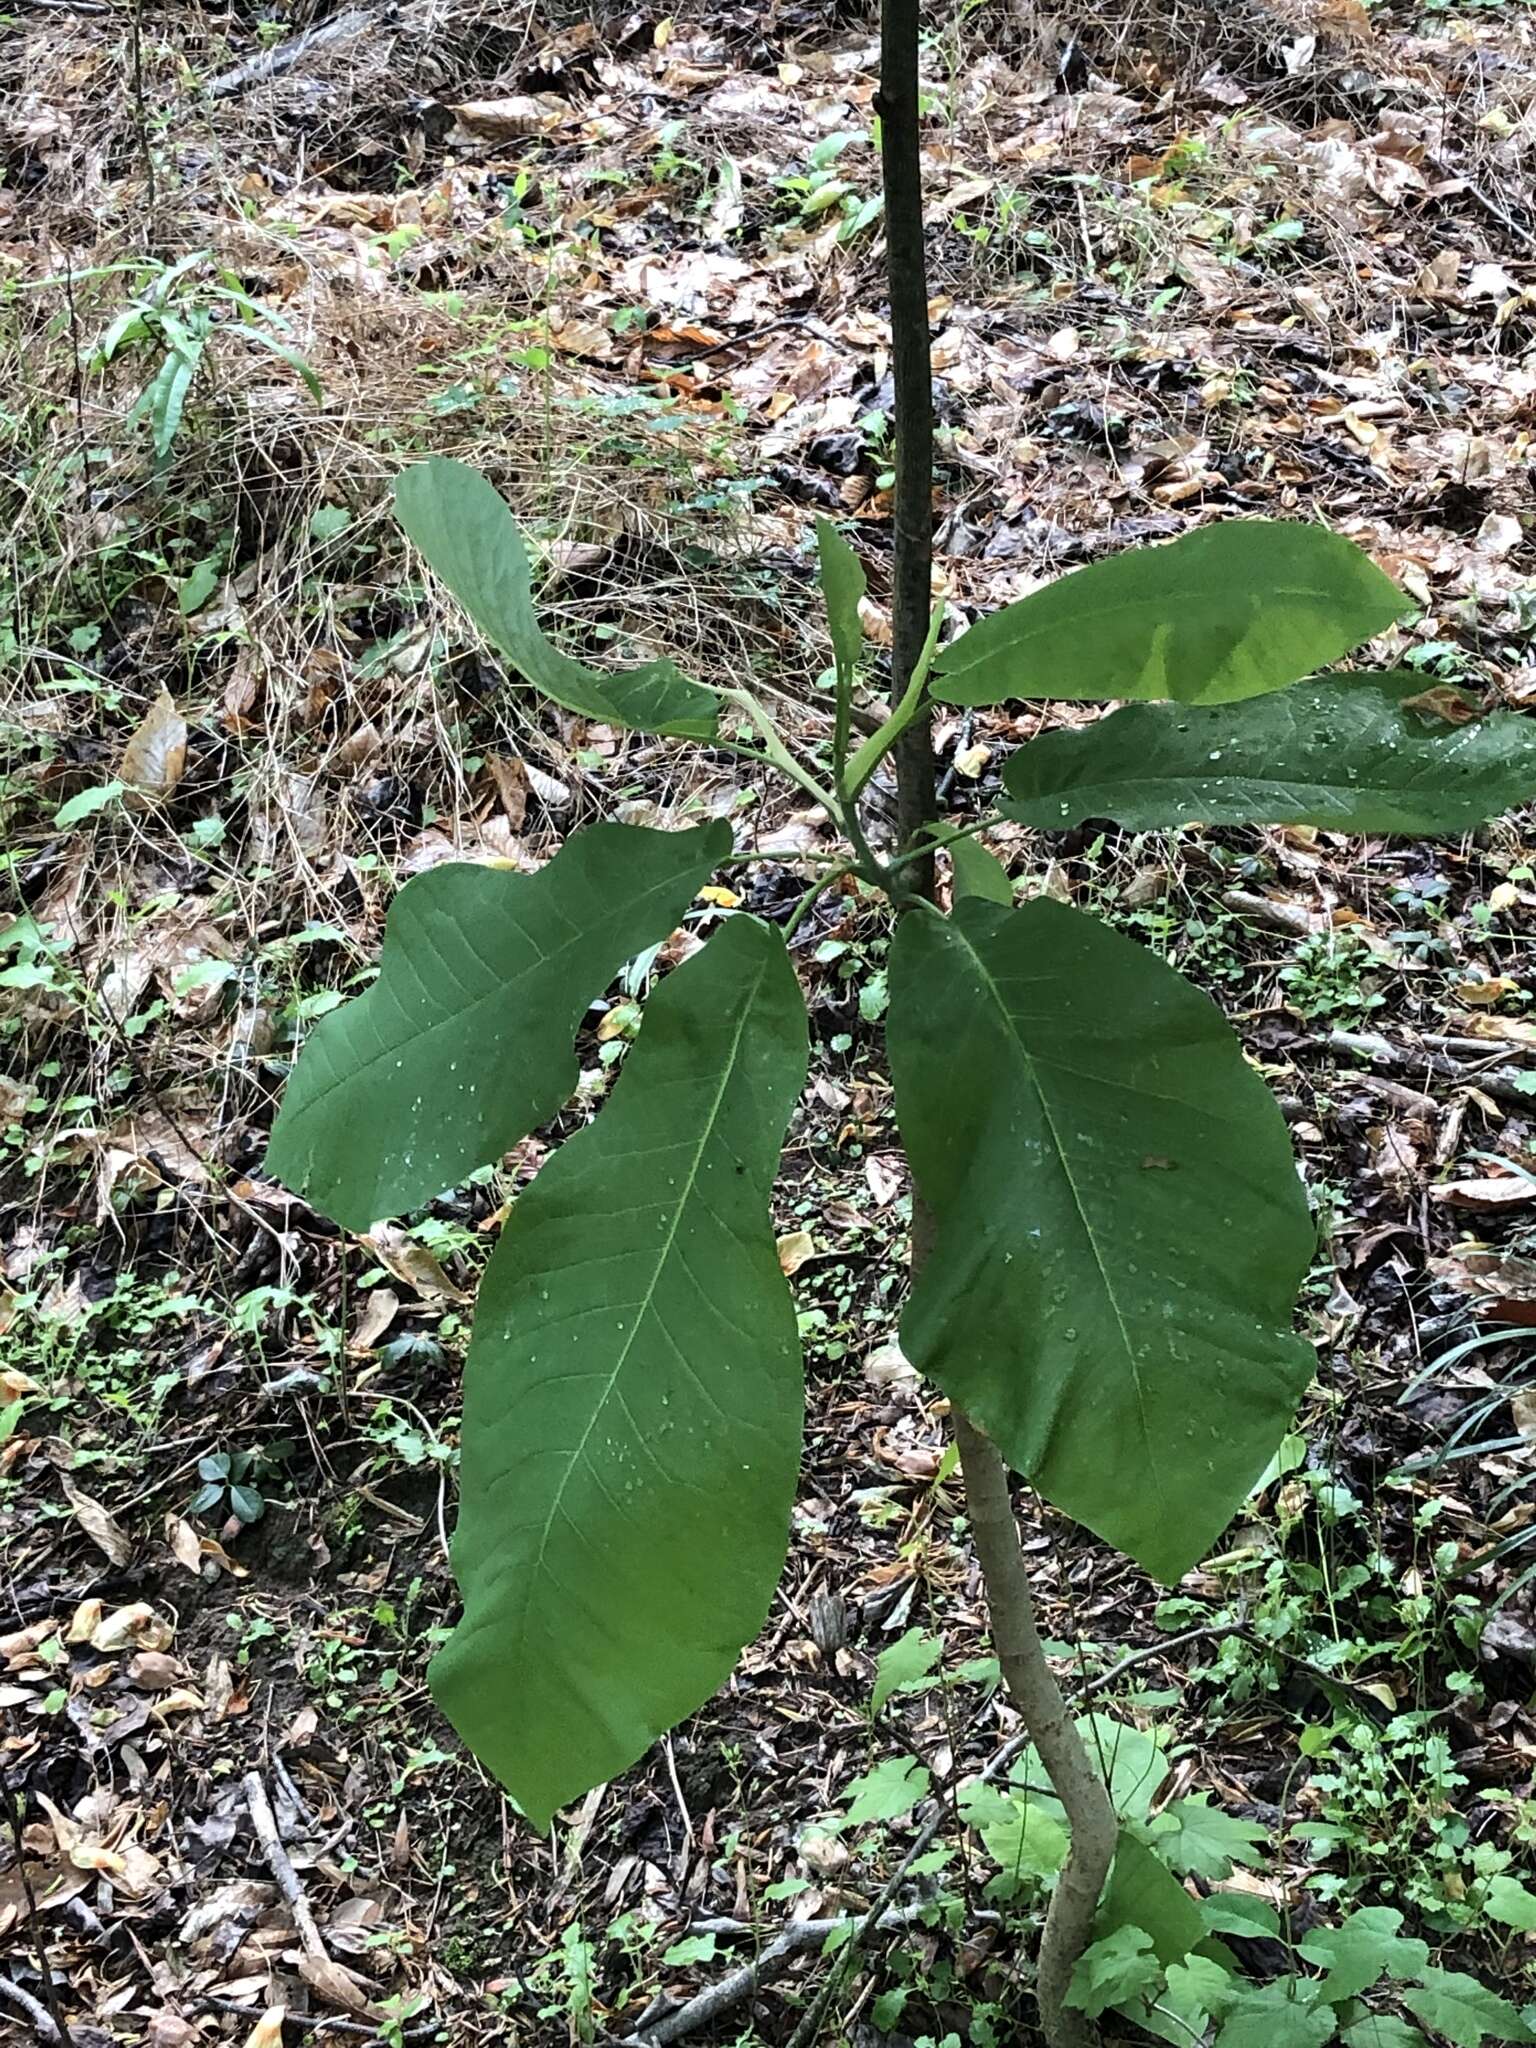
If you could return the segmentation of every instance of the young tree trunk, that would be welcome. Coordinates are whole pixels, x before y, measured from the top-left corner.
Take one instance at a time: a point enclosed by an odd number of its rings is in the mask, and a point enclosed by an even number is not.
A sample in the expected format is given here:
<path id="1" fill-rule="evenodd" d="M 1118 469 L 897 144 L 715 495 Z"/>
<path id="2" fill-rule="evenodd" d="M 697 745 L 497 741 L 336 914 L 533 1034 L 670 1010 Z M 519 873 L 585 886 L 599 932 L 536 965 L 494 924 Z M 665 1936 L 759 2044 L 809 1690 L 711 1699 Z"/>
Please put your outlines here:
<path id="1" fill-rule="evenodd" d="M 1091 1938 L 1096 1906 L 1114 1855 L 1117 1827 L 1104 1783 L 1089 1757 L 1041 1646 L 1003 1458 L 988 1438 L 958 1408 L 953 1415 L 974 1542 L 986 1589 L 993 1636 L 1004 1680 L 1068 1817 L 1072 1849 L 1049 1905 L 1036 1977 L 1041 2026 L 1050 2048 L 1090 2048 L 1098 2035 L 1090 2020 L 1063 2003 L 1076 1961 Z M 892 702 L 901 701 L 926 637 L 932 599 L 932 393 L 919 139 L 918 60 L 919 0 L 882 0 L 881 73 L 876 105 L 880 120 L 894 387 L 895 486 L 894 503 Z M 907 728 L 895 750 L 898 828 L 904 851 L 938 817 L 930 724 L 926 711 Z M 931 1243 L 932 1220 L 915 1192 L 911 1257 L 915 1275 Z M 933 897 L 932 857 L 911 866 L 913 893 Z"/>

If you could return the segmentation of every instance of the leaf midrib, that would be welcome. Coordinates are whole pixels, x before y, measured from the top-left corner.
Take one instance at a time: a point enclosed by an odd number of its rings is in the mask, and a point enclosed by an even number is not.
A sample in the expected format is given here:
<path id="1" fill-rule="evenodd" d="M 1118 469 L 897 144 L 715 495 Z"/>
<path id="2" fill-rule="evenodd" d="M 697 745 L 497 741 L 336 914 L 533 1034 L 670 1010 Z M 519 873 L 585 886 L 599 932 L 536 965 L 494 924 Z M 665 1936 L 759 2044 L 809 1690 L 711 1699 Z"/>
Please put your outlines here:
<path id="1" fill-rule="evenodd" d="M 1147 1415 L 1145 1393 L 1126 1322 L 1102 1252 L 1037 1069 L 1039 1063 L 1022 1038 L 1003 994 L 985 959 L 961 924 L 951 918 L 948 925 L 966 948 L 985 991 L 994 1004 L 1036 1096 L 1048 1134 L 1056 1154 L 1118 1330 L 1136 1400 L 1137 1418 L 1149 1473 L 1157 1495 L 1160 1514 L 1168 1509 Z"/>
<path id="2" fill-rule="evenodd" d="M 703 1155 L 716 1128 L 724 1098 L 736 1069 L 746 1028 L 770 964 L 766 957 L 744 989 L 736 1024 L 718 1082 L 679 1193 L 671 1224 L 659 1249 L 654 1269 L 612 1370 L 553 1493 L 541 1534 L 538 1552 L 531 1565 L 517 1619 L 516 1630 L 521 1636 L 537 1579 L 542 1575 L 550 1536 L 573 1475 L 600 1417 L 614 1393 L 643 1327 L 652 1310 L 662 1276 L 672 1256 L 684 1213 L 695 1196 Z"/>

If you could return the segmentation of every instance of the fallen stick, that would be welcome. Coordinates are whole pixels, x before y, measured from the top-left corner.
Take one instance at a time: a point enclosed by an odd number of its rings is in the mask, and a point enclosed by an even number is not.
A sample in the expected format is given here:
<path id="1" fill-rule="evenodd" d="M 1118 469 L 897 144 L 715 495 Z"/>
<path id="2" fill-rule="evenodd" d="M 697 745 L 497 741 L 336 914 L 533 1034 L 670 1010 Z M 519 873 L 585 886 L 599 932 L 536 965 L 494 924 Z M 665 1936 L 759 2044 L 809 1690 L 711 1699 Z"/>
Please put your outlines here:
<path id="1" fill-rule="evenodd" d="M 371 28 L 382 27 L 396 17 L 399 8 L 392 3 L 376 8 L 358 7 L 346 10 L 285 41 L 210 81 L 204 89 L 208 98 L 225 98 L 256 84 L 267 83 L 289 71 L 315 50 L 349 39 Z"/>
<path id="2" fill-rule="evenodd" d="M 252 1771 L 242 1780 L 242 1790 L 263 1857 L 291 1913 L 302 1946 L 308 1955 L 330 1961 L 301 1882 L 280 1839 L 275 1818 L 263 1781 L 258 1773 Z"/>
<path id="3" fill-rule="evenodd" d="M 1399 1047 L 1376 1033 L 1355 1033 L 1336 1028 L 1327 1034 L 1326 1043 L 1331 1050 L 1353 1054 L 1374 1066 L 1427 1074 L 1436 1078 L 1480 1090 L 1495 1101 L 1530 1112 L 1536 1100 L 1519 1068 L 1503 1067 L 1483 1071 L 1453 1059 L 1443 1053 L 1423 1047 Z"/>
<path id="4" fill-rule="evenodd" d="M 838 1965 L 851 1958 L 877 1931 L 908 1925 L 933 1906 L 931 1899 L 903 1908 L 894 1908 L 894 1896 L 951 1815 L 942 1799 L 867 1912 L 861 1916 L 789 1924 L 758 1956 L 681 2005 L 642 2024 L 620 2042 L 620 2048 L 666 2048 L 747 1999 L 796 1954 L 846 1926 L 852 1930 L 838 1954 Z M 1129 1654 L 1097 1678 L 1087 1679 L 1073 1693 L 1074 1706 L 1114 1685 L 1129 1669 L 1193 1643 L 1246 1632 L 1246 1621 L 1193 1627 Z M 803 2016 L 790 2047 L 812 2040 L 842 1974 L 836 1967 Z M 1021 1732 L 1002 1746 L 980 1774 L 980 1783 L 993 1783 L 1030 1744 L 1028 1732 Z M 732 1922 L 706 1921 L 697 1923 L 698 1931 L 733 1932 Z"/>
<path id="5" fill-rule="evenodd" d="M 789 1923 L 755 1958 L 637 2030 L 622 2040 L 621 2048 L 662 2048 L 709 2024 L 745 2000 L 777 1973 L 781 1967 L 802 1950 L 822 1944 L 834 1933 L 863 1928 L 864 1920 L 857 1915 Z M 883 1912 L 877 1924 L 882 1928 L 903 1928 L 932 1907 L 932 1900 Z M 698 1924 L 702 1931 L 748 1932 L 741 1924 L 704 1921 Z"/>

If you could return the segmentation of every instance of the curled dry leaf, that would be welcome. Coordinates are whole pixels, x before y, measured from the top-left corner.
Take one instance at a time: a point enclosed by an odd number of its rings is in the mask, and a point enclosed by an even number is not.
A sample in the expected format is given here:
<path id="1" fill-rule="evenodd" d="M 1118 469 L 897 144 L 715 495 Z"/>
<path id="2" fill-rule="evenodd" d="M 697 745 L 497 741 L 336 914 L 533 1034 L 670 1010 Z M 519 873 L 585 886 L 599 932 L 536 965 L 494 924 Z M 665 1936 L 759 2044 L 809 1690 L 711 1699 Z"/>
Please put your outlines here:
<path id="1" fill-rule="evenodd" d="M 128 808 L 144 809 L 167 799 L 175 791 L 185 770 L 188 728 L 168 692 L 163 687 L 125 747 L 118 766 L 118 777 L 126 787 L 123 801 Z"/>
<path id="2" fill-rule="evenodd" d="M 201 1576 L 202 1556 L 198 1534 L 185 1519 L 172 1513 L 167 1515 L 164 1530 L 166 1542 L 176 1563 L 196 1576 Z"/>
<path id="3" fill-rule="evenodd" d="M 408 1236 L 403 1229 L 388 1223 L 377 1223 L 361 1240 L 389 1273 L 423 1297 L 463 1304 L 471 1298 L 449 1280 L 435 1256 Z"/>
<path id="4" fill-rule="evenodd" d="M 93 1629 L 89 1640 L 93 1648 L 105 1655 L 128 1650 L 162 1651 L 168 1648 L 174 1637 L 174 1628 L 147 1603 L 139 1602 L 122 1607 L 103 1617 Z"/>
<path id="5" fill-rule="evenodd" d="M 367 1293 L 349 1348 L 355 1354 L 367 1354 L 375 1349 L 399 1312 L 400 1298 L 389 1288 L 377 1287 Z"/>
<path id="6" fill-rule="evenodd" d="M 126 1565 L 132 1555 L 133 1547 L 131 1540 L 107 1510 L 76 1486 L 68 1474 L 61 1474 L 61 1485 L 72 1510 L 82 1529 L 115 1566 L 120 1568 Z"/>
<path id="7" fill-rule="evenodd" d="M 287 2016 L 287 2006 L 277 2005 L 265 2010 L 245 2040 L 244 2048 L 282 2048 L 284 2026 Z"/>

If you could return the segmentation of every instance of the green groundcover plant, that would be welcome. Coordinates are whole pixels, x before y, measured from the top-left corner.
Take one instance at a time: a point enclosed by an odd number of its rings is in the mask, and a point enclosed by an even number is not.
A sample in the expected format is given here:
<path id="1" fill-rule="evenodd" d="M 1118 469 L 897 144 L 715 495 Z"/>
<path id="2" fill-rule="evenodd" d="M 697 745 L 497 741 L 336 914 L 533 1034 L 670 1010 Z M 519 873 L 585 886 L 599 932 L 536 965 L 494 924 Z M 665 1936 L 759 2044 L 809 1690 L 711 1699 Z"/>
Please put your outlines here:
<path id="1" fill-rule="evenodd" d="M 404 530 L 520 682 L 574 713 L 612 725 L 732 747 L 821 803 L 847 843 L 807 896 L 852 873 L 894 913 L 887 1038 L 898 1123 L 932 1235 L 900 1327 L 907 1356 L 1048 1500 L 1169 1584 L 1200 1560 L 1277 1450 L 1314 1365 L 1291 1320 L 1315 1237 L 1279 1110 L 1216 1005 L 1148 950 L 1081 911 L 1041 897 L 1015 906 L 1009 877 L 969 832 L 937 828 L 954 866 L 950 915 L 911 891 L 917 847 L 878 857 L 860 823 L 859 794 L 926 705 L 1050 699 L 1121 703 L 1094 724 L 1044 733 L 1008 760 L 1001 814 L 1030 826 L 1308 823 L 1355 833 L 1458 833 L 1536 790 L 1536 723 L 1502 711 L 1449 724 L 1408 674 L 1329 670 L 1404 614 L 1404 596 L 1356 547 L 1316 525 L 1261 520 L 1222 523 L 1081 569 L 940 645 L 940 613 L 900 703 L 855 745 L 862 569 L 833 527 L 817 533 L 835 660 L 833 738 L 824 758 L 798 757 L 754 696 L 689 680 L 668 661 L 598 671 L 550 642 L 536 620 L 529 555 L 501 498 L 475 471 L 436 458 L 405 470 L 394 487 Z M 570 1799 L 621 1771 L 721 1685 L 764 1620 L 785 1555 L 804 1403 L 794 1309 L 776 1258 L 769 1203 L 781 1142 L 807 1073 L 807 1019 L 783 930 L 737 911 L 659 983 L 608 1100 L 519 1196 L 481 1286 L 466 1374 L 461 1495 L 453 1555 L 465 1613 L 430 1674 L 442 1710 L 541 1830 Z M 378 982 L 312 1031 L 289 1083 L 268 1156 L 272 1172 L 349 1230 L 418 1208 L 552 1118 L 574 1091 L 576 1029 L 627 961 L 671 935 L 713 873 L 739 856 L 720 821 L 671 832 L 602 823 L 577 831 L 538 875 L 451 864 L 409 881 L 391 907 Z M 1152 1969 L 1141 1949 L 1102 1956 L 1102 1986 L 1125 1997 Z M 1328 2039 L 1316 2002 L 1284 2038 Z"/>

